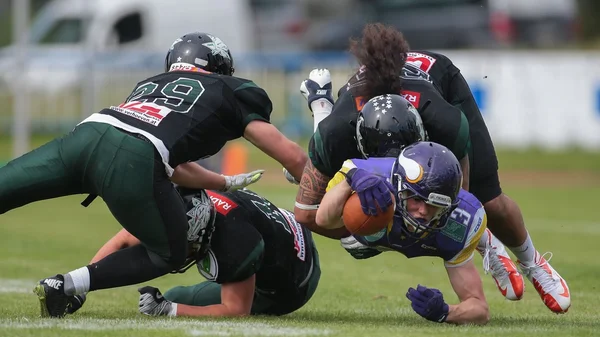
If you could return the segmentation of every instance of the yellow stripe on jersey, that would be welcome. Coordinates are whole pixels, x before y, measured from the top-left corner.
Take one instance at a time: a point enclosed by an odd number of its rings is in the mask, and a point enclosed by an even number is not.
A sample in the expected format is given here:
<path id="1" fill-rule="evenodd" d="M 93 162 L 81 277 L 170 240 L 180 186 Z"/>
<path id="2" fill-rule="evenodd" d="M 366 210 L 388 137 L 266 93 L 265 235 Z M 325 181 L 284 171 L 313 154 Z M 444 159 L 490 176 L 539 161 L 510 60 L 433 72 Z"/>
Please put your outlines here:
<path id="1" fill-rule="evenodd" d="M 332 188 L 340 183 L 345 180 L 346 174 L 353 168 L 357 168 L 351 160 L 347 160 L 343 163 L 342 167 L 334 176 L 328 183 L 326 190 L 327 191 L 328 191 Z"/>
<path id="2" fill-rule="evenodd" d="M 481 220 L 479 227 L 474 228 L 470 232 L 465 242 L 464 248 L 456 255 L 452 259 L 445 262 L 446 267 L 456 267 L 461 265 L 470 260 L 474 254 L 476 248 L 484 232 L 487 227 L 487 216 L 482 206 L 476 213 L 481 215 L 473 219 L 474 223 L 479 217 Z"/>

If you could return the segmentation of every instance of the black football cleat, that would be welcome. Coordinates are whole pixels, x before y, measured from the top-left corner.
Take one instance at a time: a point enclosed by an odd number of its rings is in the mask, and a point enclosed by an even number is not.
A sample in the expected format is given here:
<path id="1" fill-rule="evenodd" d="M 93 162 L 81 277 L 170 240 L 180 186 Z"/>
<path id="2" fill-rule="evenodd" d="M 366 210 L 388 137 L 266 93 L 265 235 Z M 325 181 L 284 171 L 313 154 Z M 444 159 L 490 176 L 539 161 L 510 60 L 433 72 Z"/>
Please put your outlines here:
<path id="1" fill-rule="evenodd" d="M 61 274 L 40 280 L 38 285 L 34 288 L 33 292 L 37 295 L 40 302 L 40 312 L 42 318 L 52 317 L 53 318 L 61 318 L 65 316 L 68 308 L 71 304 L 68 296 L 64 294 L 64 278 Z"/>

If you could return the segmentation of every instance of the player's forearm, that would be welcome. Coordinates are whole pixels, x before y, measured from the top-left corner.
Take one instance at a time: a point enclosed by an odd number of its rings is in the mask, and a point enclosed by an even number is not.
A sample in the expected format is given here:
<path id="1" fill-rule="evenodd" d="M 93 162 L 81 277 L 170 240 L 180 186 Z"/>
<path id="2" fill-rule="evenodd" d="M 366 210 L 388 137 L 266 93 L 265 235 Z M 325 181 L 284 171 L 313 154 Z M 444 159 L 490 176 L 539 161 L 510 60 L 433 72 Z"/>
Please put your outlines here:
<path id="1" fill-rule="evenodd" d="M 276 160 L 297 180 L 300 181 L 304 167 L 308 157 L 303 149 L 297 144 L 293 142 L 282 134 L 278 129 L 269 123 L 261 121 L 252 121 L 246 127 L 244 131 L 244 137 L 267 155 Z"/>
<path id="2" fill-rule="evenodd" d="M 302 210 L 296 207 L 294 211 L 296 219 L 302 226 L 306 228 L 312 232 L 328 238 L 338 240 L 342 238 L 346 237 L 350 235 L 348 231 L 343 227 L 332 229 L 328 229 L 318 226 L 315 221 L 317 210 L 308 211 L 310 210 Z"/>
<path id="3" fill-rule="evenodd" d="M 222 190 L 225 188 L 226 184 L 225 178 L 221 175 L 206 169 L 194 162 L 190 162 L 188 163 L 180 164 L 175 169 L 171 179 L 173 182 L 180 186 L 193 189 L 205 189 Z"/>
<path id="4" fill-rule="evenodd" d="M 230 307 L 224 304 L 219 304 L 204 306 L 194 306 L 182 304 L 177 304 L 177 316 L 200 317 L 205 316 L 222 317 L 245 316 L 250 314 L 250 310 L 246 311 L 240 308 L 236 307 Z"/>
<path id="5" fill-rule="evenodd" d="M 342 219 L 343 207 L 350 196 L 352 192 L 351 188 L 346 181 L 343 181 L 334 187 L 325 194 L 316 215 L 316 224 L 320 227 L 328 229 L 340 228 L 344 226 Z"/>
<path id="6" fill-rule="evenodd" d="M 483 325 L 487 324 L 490 318 L 489 313 L 489 308 L 486 302 L 476 298 L 470 298 L 456 305 L 449 305 L 449 313 L 446 321 L 447 323 L 462 324 L 476 324 Z"/>
<path id="7" fill-rule="evenodd" d="M 304 168 L 308 160 L 308 157 L 304 150 L 297 144 L 289 140 L 286 140 L 288 150 L 285 152 L 285 156 L 279 159 L 279 160 L 282 165 L 286 170 L 292 174 L 297 181 L 301 180 Z"/>

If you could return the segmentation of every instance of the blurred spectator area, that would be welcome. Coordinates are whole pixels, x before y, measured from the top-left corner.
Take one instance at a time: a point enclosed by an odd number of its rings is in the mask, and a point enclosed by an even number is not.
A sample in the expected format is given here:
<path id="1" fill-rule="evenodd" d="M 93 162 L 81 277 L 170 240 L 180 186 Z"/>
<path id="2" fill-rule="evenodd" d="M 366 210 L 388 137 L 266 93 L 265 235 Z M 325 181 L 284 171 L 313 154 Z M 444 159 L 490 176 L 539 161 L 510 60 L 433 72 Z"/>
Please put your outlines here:
<path id="1" fill-rule="evenodd" d="M 536 48 L 559 47 L 577 40 L 582 35 L 589 38 L 597 38 L 600 34 L 600 23 L 593 14 L 600 12 L 600 1 L 593 0 L 377 0 L 239 0 L 249 2 L 252 9 L 256 40 L 254 48 L 259 51 L 278 52 L 341 50 L 347 49 L 348 38 L 359 36 L 364 23 L 380 21 L 395 26 L 404 33 L 414 49 L 446 49 L 475 48 L 479 49 L 516 46 Z M 12 0 L 0 0 L 0 45 L 10 44 L 11 34 L 10 7 Z M 53 0 L 30 0 L 33 17 L 43 5 Z"/>
<path id="2" fill-rule="evenodd" d="M 349 38 L 359 36 L 365 23 L 380 22 L 394 26 L 403 32 L 413 49 L 451 49 L 472 48 L 483 49 L 514 46 L 543 47 L 557 47 L 577 39 L 578 25 L 576 0 L 373 0 L 250 0 L 253 10 L 259 49 L 269 51 L 313 50 L 318 51 L 343 50 L 347 48 Z"/>

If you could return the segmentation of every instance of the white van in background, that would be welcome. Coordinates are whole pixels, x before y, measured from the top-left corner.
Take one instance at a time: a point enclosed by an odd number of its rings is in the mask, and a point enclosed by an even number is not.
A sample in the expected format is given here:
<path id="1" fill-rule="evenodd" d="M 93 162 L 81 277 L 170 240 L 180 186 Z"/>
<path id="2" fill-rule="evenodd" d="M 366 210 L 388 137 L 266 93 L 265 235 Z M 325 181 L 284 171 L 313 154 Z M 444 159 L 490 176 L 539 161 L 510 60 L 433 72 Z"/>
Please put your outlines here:
<path id="1" fill-rule="evenodd" d="M 174 39 L 187 32 L 196 31 L 208 32 L 218 36 L 235 52 L 245 52 L 252 48 L 251 19 L 250 9 L 246 1 L 232 0 L 205 1 L 199 0 L 55 0 L 48 4 L 34 20 L 31 31 L 31 44 L 38 45 L 92 44 L 97 51 L 121 48 L 138 48 L 147 51 L 165 51 Z"/>
<path id="2" fill-rule="evenodd" d="M 113 65 L 123 67 L 141 62 L 150 62 L 154 68 L 164 60 L 153 60 L 158 53 L 166 53 L 172 42 L 178 37 L 188 32 L 199 31 L 211 33 L 221 38 L 231 50 L 234 56 L 251 51 L 254 47 L 251 10 L 247 1 L 235 0 L 220 0 L 216 1 L 198 0 L 55 0 L 48 3 L 33 20 L 29 34 L 27 83 L 33 89 L 57 91 L 67 86 L 77 85 L 81 69 L 91 62 L 97 67 L 103 68 Z M 0 51 L 0 76 L 8 86 L 12 76 L 23 76 L 23 71 L 15 71 L 14 62 L 14 46 L 9 46 Z M 94 55 L 94 61 L 90 60 L 90 55 Z"/>

